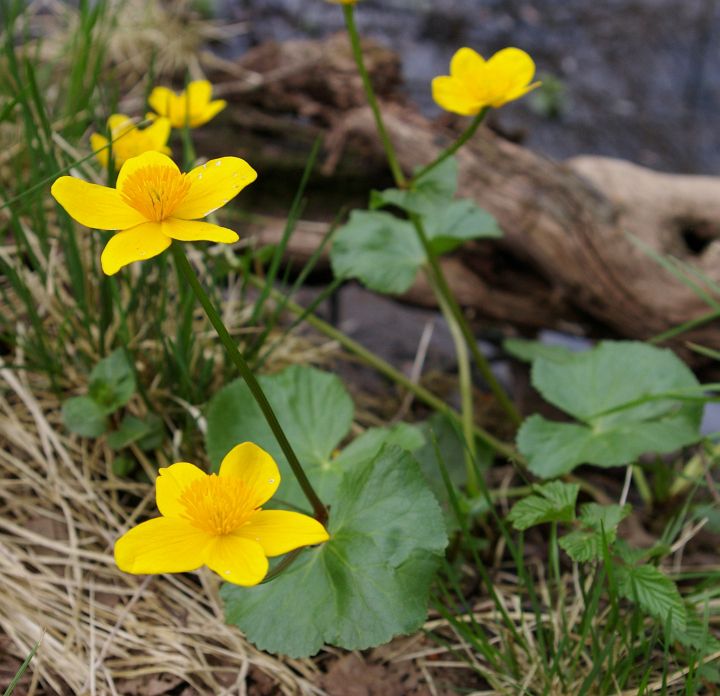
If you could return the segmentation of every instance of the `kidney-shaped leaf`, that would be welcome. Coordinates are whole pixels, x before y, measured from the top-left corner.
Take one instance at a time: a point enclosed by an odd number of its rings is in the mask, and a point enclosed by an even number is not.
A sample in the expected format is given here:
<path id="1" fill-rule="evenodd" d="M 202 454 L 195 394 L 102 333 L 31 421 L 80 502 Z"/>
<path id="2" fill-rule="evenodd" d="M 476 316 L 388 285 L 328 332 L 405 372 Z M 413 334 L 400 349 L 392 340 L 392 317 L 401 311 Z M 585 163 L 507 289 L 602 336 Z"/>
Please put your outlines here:
<path id="1" fill-rule="evenodd" d="M 532 383 L 547 400 L 576 418 L 581 423 L 559 423 L 535 414 L 525 421 L 518 435 L 518 448 L 528 459 L 530 469 L 539 476 L 547 478 L 563 474 L 584 463 L 608 467 L 627 464 L 646 452 L 667 453 L 697 441 L 700 437 L 702 404 L 678 399 L 671 395 L 698 389 L 699 384 L 691 371 L 670 351 L 635 342 L 604 342 L 592 350 L 576 354 L 561 362 L 539 358 L 533 362 Z"/>
<path id="2" fill-rule="evenodd" d="M 575 353 L 565 361 L 561 362 L 540 358 L 533 362 L 532 383 L 545 399 L 579 420 L 603 429 L 631 420 L 644 421 L 664 416 L 680 407 L 679 401 L 652 399 L 642 404 L 602 415 L 607 412 L 640 399 L 700 386 L 692 372 L 672 351 L 633 341 L 604 341 L 591 350 Z M 684 407 L 695 413 L 698 409 L 697 404 Z"/>
<path id="3" fill-rule="evenodd" d="M 89 395 L 103 410 L 105 414 L 111 414 L 127 403 L 134 393 L 136 386 L 134 372 L 123 348 L 118 348 L 96 365 L 90 373 Z"/>
<path id="4" fill-rule="evenodd" d="M 341 278 L 356 278 L 369 288 L 381 293 L 398 294 L 405 292 L 413 283 L 418 270 L 425 259 L 423 249 L 411 224 L 384 212 L 372 211 L 353 211 L 348 222 L 339 229 L 334 239 L 330 257 L 334 274 Z"/>
<path id="5" fill-rule="evenodd" d="M 354 411 L 353 403 L 341 381 L 334 375 L 307 366 L 292 366 L 277 374 L 259 377 L 260 383 L 284 431 L 321 497 L 326 494 L 326 487 L 335 487 L 340 474 L 333 462 L 333 452 L 350 429 Z M 213 470 L 217 470 L 225 454 L 242 441 L 252 441 L 264 448 L 277 460 L 283 479 L 276 498 L 305 506 L 306 502 L 279 446 L 246 384 L 241 380 L 235 380 L 215 394 L 208 405 L 206 443 Z"/>
<path id="6" fill-rule="evenodd" d="M 304 551 L 290 568 L 268 583 L 251 589 L 226 584 L 221 591 L 228 622 L 238 625 L 258 648 L 295 657 L 311 656 L 327 643 L 347 649 L 362 649 L 389 641 L 393 636 L 417 630 L 425 620 L 430 583 L 447 542 L 441 510 L 412 455 L 396 446 L 384 446 L 374 459 L 359 461 L 346 472 L 339 487 L 331 499 L 330 540 L 317 548 Z"/>

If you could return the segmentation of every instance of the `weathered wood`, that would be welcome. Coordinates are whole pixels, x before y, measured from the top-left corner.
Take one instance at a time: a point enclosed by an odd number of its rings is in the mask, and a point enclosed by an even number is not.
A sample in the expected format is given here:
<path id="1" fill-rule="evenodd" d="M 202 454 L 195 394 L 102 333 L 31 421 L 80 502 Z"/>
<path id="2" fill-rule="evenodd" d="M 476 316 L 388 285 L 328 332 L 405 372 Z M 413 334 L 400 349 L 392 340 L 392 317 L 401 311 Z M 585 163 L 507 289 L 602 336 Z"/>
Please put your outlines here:
<path id="1" fill-rule="evenodd" d="M 460 195 L 471 198 L 496 217 L 506 235 L 495 244 L 469 244 L 445 262 L 450 282 L 462 303 L 482 316 L 530 327 L 563 327 L 589 317 L 623 337 L 646 338 L 709 311 L 708 306 L 639 247 L 637 241 L 656 254 L 672 254 L 716 283 L 720 283 L 720 178 L 661 174 L 623 161 L 583 156 L 560 164 L 503 139 L 484 127 L 458 155 L 460 170 Z M 370 110 L 365 106 L 345 40 L 336 36 L 324 42 L 291 42 L 260 47 L 242 62 L 257 74 L 276 74 L 280 66 L 288 66 L 290 78 L 270 80 L 267 94 L 260 85 L 252 93 L 250 101 L 264 110 L 291 112 L 290 118 L 300 115 L 328 129 L 324 173 L 329 177 L 346 158 L 364 162 L 369 186 L 384 161 Z M 429 121 L 395 95 L 398 62 L 391 52 L 372 48 L 370 68 L 385 97 L 385 121 L 402 166 L 408 172 L 432 159 L 453 137 L 448 128 Z M 720 323 L 714 322 L 682 336 L 711 345 L 720 346 Z M 290 253 L 302 258 L 320 238 L 301 228 L 291 245 Z M 421 280 L 406 296 L 413 301 L 428 303 L 433 298 Z M 259 235 L 268 242 L 276 232 L 269 228 Z"/>

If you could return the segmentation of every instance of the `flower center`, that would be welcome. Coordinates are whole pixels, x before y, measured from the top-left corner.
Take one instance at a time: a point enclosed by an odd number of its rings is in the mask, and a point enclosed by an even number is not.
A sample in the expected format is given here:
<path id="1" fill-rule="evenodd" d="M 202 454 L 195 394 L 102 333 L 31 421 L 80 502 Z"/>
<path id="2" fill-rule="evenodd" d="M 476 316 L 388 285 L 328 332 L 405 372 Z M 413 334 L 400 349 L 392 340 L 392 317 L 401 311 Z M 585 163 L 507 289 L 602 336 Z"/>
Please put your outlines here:
<path id="1" fill-rule="evenodd" d="M 181 494 L 180 501 L 185 506 L 185 516 L 195 526 L 213 535 L 223 535 L 230 534 L 247 521 L 256 510 L 253 500 L 252 491 L 241 479 L 230 477 L 221 478 L 214 473 L 190 484 Z"/>
<path id="2" fill-rule="evenodd" d="M 160 165 L 151 165 L 137 170 L 130 174 L 125 181 L 122 188 L 121 194 L 125 201 L 151 221 L 160 222 L 168 218 L 186 196 L 191 184 L 184 174 L 180 173 L 169 167 Z"/>

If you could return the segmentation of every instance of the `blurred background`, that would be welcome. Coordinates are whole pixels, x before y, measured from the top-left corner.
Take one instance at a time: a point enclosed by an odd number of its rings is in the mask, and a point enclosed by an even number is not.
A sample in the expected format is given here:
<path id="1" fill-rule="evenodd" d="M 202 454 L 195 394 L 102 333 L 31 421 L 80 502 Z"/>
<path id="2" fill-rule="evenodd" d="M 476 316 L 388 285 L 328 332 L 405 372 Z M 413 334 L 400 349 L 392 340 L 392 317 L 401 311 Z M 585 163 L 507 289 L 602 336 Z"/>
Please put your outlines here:
<path id="1" fill-rule="evenodd" d="M 510 44 L 523 48 L 535 58 L 544 87 L 528 99 L 509 106 L 494 116 L 505 135 L 549 156 L 560 159 L 583 153 L 619 157 L 665 171 L 714 174 L 720 172 L 720 2 L 714 0 L 449 0 L 361 0 L 356 17 L 363 34 L 376 38 L 400 54 L 406 94 L 430 116 L 440 113 L 430 98 L 429 83 L 433 76 L 446 73 L 450 57 L 458 47 L 466 44 L 486 56 Z M 342 12 L 320 0 L 203 0 L 195 6 L 216 19 L 244 24 L 245 29 L 214 48 L 222 55 L 234 58 L 262 41 L 323 37 L 342 29 Z"/>

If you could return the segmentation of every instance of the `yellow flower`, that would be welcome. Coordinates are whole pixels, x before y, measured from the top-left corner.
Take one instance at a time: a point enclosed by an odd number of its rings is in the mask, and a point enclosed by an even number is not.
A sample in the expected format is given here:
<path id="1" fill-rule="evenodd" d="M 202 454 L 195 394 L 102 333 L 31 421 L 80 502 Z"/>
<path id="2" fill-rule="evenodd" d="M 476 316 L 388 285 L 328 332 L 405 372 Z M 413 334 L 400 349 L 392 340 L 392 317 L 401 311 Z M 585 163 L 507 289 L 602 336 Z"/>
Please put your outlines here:
<path id="1" fill-rule="evenodd" d="M 486 107 L 498 108 L 508 102 L 519 98 L 538 86 L 539 82 L 531 83 L 535 72 L 535 65 L 531 57 L 524 51 L 513 47 L 500 50 L 486 61 L 476 52 L 469 48 L 460 48 L 453 57 L 450 66 L 450 76 L 439 76 L 432 80 L 432 91 L 434 100 L 445 110 L 462 115 L 476 115 Z"/>
<path id="2" fill-rule="evenodd" d="M 359 0 L 326 0 L 326 1 L 334 4 L 349 5 L 354 5 Z"/>
<path id="3" fill-rule="evenodd" d="M 218 474 L 207 475 L 193 464 L 182 462 L 160 469 L 156 484 L 156 502 L 161 516 L 146 521 L 131 529 L 116 542 L 114 552 L 116 562 L 121 571 L 136 574 L 175 573 L 195 570 L 205 565 L 229 582 L 246 586 L 258 584 L 266 575 L 268 568 L 267 558 L 280 555 L 297 548 L 326 541 L 329 537 L 323 525 L 311 517 L 295 512 L 280 510 L 264 510 L 260 508 L 276 491 L 281 480 L 276 463 L 268 453 L 253 443 L 247 442 L 233 448 L 223 460 Z"/>
<path id="4" fill-rule="evenodd" d="M 112 141 L 112 145 L 108 148 L 108 139 L 101 134 L 95 133 L 90 136 L 90 142 L 98 160 L 103 167 L 107 168 L 109 161 L 109 150 L 112 149 L 114 164 L 117 169 L 129 159 L 149 151 L 156 151 L 170 155 L 171 151 L 167 144 L 171 129 L 170 121 L 165 118 L 157 118 L 150 126 L 140 130 L 129 117 L 121 114 L 114 114 L 108 119 L 107 124 Z"/>
<path id="5" fill-rule="evenodd" d="M 158 115 L 168 118 L 173 128 L 179 129 L 187 126 L 194 128 L 203 125 L 209 121 L 227 105 L 227 101 L 221 100 L 211 101 L 212 86 L 210 82 L 205 80 L 189 82 L 185 91 L 178 94 L 165 87 L 154 87 L 147 101 Z M 154 113 L 147 116 L 154 117 Z"/>
<path id="6" fill-rule="evenodd" d="M 115 189 L 94 184 L 69 176 L 59 177 L 51 188 L 52 195 L 75 220 L 88 227 L 103 230 L 119 230 L 107 243 L 101 255 L 102 271 L 111 276 L 128 264 L 153 257 L 164 251 L 173 240 L 232 243 L 238 240 L 238 235 L 232 230 L 199 220 L 222 206 L 258 177 L 256 171 L 244 160 L 234 157 L 225 157 L 209 161 L 186 174 L 181 173 L 175 163 L 166 155 L 156 152 L 147 152 L 126 162 L 120 170 Z"/>

